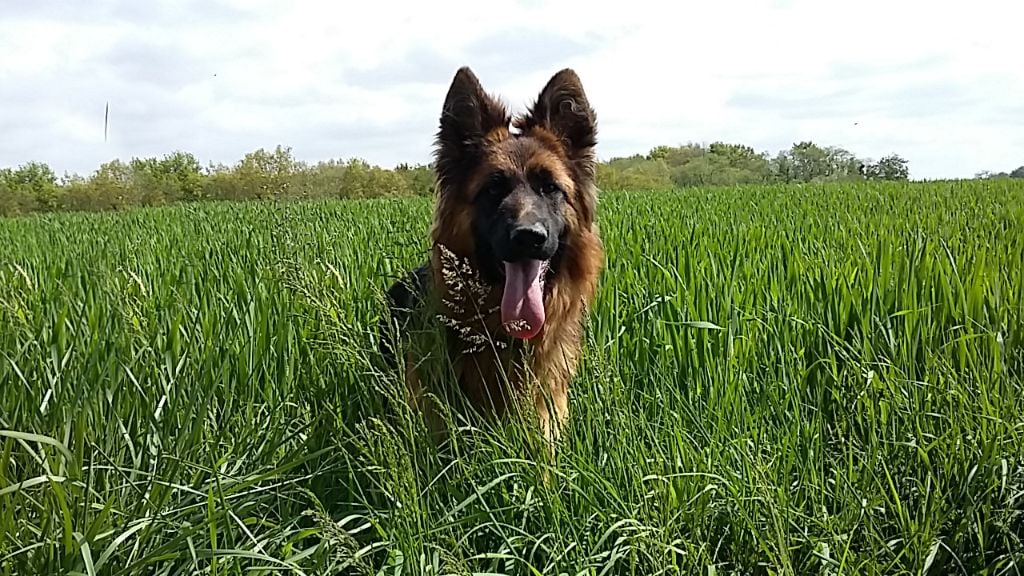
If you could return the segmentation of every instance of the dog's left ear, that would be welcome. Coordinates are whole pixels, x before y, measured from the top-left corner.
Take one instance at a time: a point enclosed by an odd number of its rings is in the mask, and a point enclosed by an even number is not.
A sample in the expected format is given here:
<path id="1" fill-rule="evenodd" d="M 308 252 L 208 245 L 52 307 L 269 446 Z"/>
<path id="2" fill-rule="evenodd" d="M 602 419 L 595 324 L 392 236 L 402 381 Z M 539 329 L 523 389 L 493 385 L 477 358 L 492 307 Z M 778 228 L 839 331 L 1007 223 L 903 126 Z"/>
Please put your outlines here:
<path id="1" fill-rule="evenodd" d="M 596 169 L 595 152 L 597 128 L 596 115 L 587 98 L 580 79 L 574 70 L 566 68 L 555 74 L 543 88 L 534 106 L 528 109 L 526 115 L 517 120 L 516 125 L 524 134 L 534 127 L 540 127 L 551 133 L 561 141 L 573 171 L 577 186 L 578 201 L 576 205 L 583 226 L 590 226 L 594 220 L 596 211 L 596 191 L 595 187 Z"/>
<path id="2" fill-rule="evenodd" d="M 542 127 L 561 139 L 571 160 L 585 170 L 592 171 L 593 167 L 597 129 L 595 112 L 590 105 L 579 77 L 574 70 L 566 68 L 555 74 L 542 89 L 536 102 L 527 112 L 526 116 L 519 121 L 519 126 L 524 132 L 536 126 Z"/>

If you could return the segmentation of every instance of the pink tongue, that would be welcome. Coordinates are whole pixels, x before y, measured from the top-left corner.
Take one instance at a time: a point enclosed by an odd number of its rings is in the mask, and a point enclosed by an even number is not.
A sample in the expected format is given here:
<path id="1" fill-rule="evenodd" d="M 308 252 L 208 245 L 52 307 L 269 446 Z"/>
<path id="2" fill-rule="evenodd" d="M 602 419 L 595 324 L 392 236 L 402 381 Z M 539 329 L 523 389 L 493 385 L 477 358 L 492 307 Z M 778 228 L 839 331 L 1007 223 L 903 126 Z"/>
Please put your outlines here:
<path id="1" fill-rule="evenodd" d="M 538 334 L 545 320 L 545 312 L 543 304 L 543 292 L 541 276 L 543 262 L 539 260 L 526 260 L 515 263 L 505 262 L 505 286 L 501 305 L 502 321 L 506 329 L 512 336 L 529 340 Z"/>

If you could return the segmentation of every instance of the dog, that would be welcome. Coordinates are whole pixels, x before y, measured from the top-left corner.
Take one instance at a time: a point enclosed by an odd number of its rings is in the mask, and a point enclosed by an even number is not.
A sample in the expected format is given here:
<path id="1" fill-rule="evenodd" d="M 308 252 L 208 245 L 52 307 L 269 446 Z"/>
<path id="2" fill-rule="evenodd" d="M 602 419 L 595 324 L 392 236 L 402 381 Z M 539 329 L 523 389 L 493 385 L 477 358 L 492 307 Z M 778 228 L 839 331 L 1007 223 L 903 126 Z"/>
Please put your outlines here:
<path id="1" fill-rule="evenodd" d="M 467 65 L 457 70 L 444 101 L 434 147 L 435 203 L 430 233 L 431 247 L 429 259 L 388 288 L 385 319 L 391 332 L 409 344 L 417 333 L 441 331 L 450 372 L 473 408 L 495 417 L 505 417 L 514 405 L 536 416 L 544 437 L 553 443 L 560 437 L 569 417 L 568 390 L 580 362 L 585 318 L 593 304 L 604 263 L 604 251 L 596 220 L 597 192 L 595 181 L 596 116 L 576 72 L 568 67 L 554 74 L 525 113 L 513 118 L 500 99 L 486 92 L 474 72 Z M 423 398 L 443 377 L 434 372 L 432 385 L 425 366 L 426 349 L 407 348 L 400 365 L 395 338 L 383 336 L 379 347 L 392 370 L 403 366 L 406 390 L 413 405 L 424 408 Z"/>

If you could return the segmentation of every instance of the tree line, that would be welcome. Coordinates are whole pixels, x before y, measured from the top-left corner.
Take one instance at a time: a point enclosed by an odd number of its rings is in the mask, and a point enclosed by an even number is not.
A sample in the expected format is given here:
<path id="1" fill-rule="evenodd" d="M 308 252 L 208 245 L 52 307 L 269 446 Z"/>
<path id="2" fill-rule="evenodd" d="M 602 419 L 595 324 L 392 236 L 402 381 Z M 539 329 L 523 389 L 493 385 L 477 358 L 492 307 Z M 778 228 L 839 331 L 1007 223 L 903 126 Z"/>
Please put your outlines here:
<path id="1" fill-rule="evenodd" d="M 1024 179 L 1024 166 L 1021 166 L 1009 172 L 999 172 L 983 171 L 976 174 L 974 178 L 981 179 Z"/>
<path id="2" fill-rule="evenodd" d="M 709 145 L 691 144 L 676 147 L 662 146 L 656 147 L 647 154 L 613 159 L 599 165 L 598 176 L 604 187 L 666 187 L 729 186 L 747 184 L 793 183 L 866 180 L 909 180 L 908 162 L 897 154 L 892 154 L 875 161 L 860 158 L 845 149 L 833 146 L 824 147 L 806 141 L 796 143 L 773 157 L 745 145 L 717 142 Z"/>
<path id="3" fill-rule="evenodd" d="M 192 153 L 177 151 L 160 158 L 134 158 L 127 162 L 117 159 L 103 164 L 90 176 L 68 175 L 59 178 L 47 164 L 33 161 L 14 168 L 0 169 L 0 216 L 52 211 L 95 211 L 211 200 L 362 198 L 432 194 L 433 174 L 431 166 L 401 164 L 392 169 L 374 166 L 359 158 L 308 163 L 294 159 L 291 148 L 279 146 L 272 150 L 260 149 L 248 153 L 234 165 L 202 165 Z M 660 146 L 643 155 L 614 158 L 598 163 L 597 182 L 601 189 L 662 189 L 701 186 L 728 186 L 750 184 L 868 180 L 908 180 L 908 162 L 895 153 L 875 161 L 860 159 L 843 148 L 800 142 L 774 156 L 743 145 L 718 142 L 707 145 Z"/>

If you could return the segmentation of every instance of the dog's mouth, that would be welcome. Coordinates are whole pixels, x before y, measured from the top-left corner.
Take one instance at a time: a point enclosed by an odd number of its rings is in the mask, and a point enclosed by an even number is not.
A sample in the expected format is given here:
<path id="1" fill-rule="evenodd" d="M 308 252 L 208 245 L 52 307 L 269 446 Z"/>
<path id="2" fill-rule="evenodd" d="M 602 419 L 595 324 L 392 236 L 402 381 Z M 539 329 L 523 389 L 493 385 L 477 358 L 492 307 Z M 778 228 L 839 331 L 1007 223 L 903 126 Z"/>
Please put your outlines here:
<path id="1" fill-rule="evenodd" d="M 505 280 L 503 296 L 501 305 L 502 323 L 506 331 L 514 337 L 528 340 L 534 338 L 541 330 L 545 321 L 545 312 L 543 299 L 545 279 L 550 260 L 527 259 L 516 262 L 504 262 Z"/>

